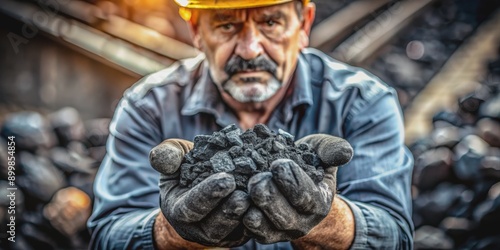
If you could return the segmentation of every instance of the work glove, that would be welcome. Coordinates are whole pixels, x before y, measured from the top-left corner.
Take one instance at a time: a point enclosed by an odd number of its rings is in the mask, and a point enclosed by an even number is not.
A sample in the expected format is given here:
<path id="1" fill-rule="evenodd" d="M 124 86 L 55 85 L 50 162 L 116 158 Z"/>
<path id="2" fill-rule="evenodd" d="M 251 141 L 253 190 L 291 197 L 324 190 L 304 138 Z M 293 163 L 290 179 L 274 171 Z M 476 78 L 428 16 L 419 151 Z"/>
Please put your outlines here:
<path id="1" fill-rule="evenodd" d="M 193 148 L 193 142 L 179 139 L 168 139 L 151 150 L 149 158 L 153 168 L 160 172 L 160 207 L 164 216 L 181 237 L 187 240 L 207 246 L 220 246 L 229 247 L 242 245 L 250 239 L 245 234 L 245 229 L 241 221 L 243 215 L 251 204 L 247 193 L 236 189 L 236 184 L 233 176 L 223 172 L 214 174 L 191 188 L 179 186 L 180 168 L 184 155 Z"/>
<path id="2" fill-rule="evenodd" d="M 265 172 L 257 174 L 250 179 L 248 185 L 248 191 L 254 205 L 250 207 L 243 219 L 243 223 L 253 235 L 256 240 L 261 243 L 272 243 L 282 241 L 290 241 L 305 235 L 329 213 L 336 190 L 336 177 L 337 167 L 346 163 L 352 158 L 353 150 L 348 142 L 340 138 L 329 135 L 319 134 L 313 134 L 297 141 L 296 145 L 307 143 L 316 151 L 324 167 L 324 179 L 316 184 L 297 163 L 288 159 L 277 159 L 271 163 L 271 172 Z"/>

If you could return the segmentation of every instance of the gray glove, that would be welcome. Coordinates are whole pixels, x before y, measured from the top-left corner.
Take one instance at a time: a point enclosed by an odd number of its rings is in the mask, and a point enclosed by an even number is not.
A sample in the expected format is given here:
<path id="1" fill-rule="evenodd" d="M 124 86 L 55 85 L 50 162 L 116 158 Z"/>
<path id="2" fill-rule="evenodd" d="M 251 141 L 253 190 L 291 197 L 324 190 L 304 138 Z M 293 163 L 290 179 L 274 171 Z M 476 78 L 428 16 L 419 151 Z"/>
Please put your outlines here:
<path id="1" fill-rule="evenodd" d="M 152 149 L 150 153 L 150 163 L 160 174 L 160 205 L 162 213 L 179 235 L 186 240 L 199 243 L 208 246 L 222 246 L 229 247 L 241 245 L 248 241 L 249 237 L 245 236 L 245 229 L 241 222 L 242 217 L 250 205 L 250 201 L 246 192 L 235 190 L 236 186 L 233 175 L 225 173 L 218 173 L 211 176 L 191 188 L 179 186 L 180 165 L 185 154 L 193 148 L 193 142 L 177 139 L 169 139 Z"/>
<path id="2" fill-rule="evenodd" d="M 336 190 L 336 177 L 337 167 L 346 163 L 352 158 L 353 150 L 347 141 L 330 135 L 316 134 L 305 137 L 295 143 L 308 143 L 316 151 L 324 166 L 331 166 L 324 169 L 325 173 L 323 180 L 317 184 L 294 162 L 288 159 L 277 159 L 271 165 L 271 173 L 259 173 L 251 178 L 248 185 L 249 194 L 255 206 L 250 207 L 243 219 L 243 223 L 254 236 L 256 240 L 262 243 L 270 243 L 293 240 L 305 235 L 329 213 Z"/>

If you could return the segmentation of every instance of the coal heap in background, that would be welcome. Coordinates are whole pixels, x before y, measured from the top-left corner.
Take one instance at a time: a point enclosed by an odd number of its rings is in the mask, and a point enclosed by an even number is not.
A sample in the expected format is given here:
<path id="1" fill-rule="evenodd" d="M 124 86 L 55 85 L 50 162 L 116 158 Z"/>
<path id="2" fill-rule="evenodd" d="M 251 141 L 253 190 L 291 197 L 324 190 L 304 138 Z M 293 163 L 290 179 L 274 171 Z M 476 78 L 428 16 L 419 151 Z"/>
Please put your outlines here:
<path id="1" fill-rule="evenodd" d="M 78 111 L 72 108 L 64 108 L 46 116 L 36 112 L 26 111 L 11 114 L 7 116 L 1 126 L 0 151 L 0 174 L 3 178 L 0 182 L 0 191 L 9 192 L 7 188 L 16 188 L 15 193 L 16 203 L 15 214 L 7 214 L 10 201 L 6 194 L 0 196 L 0 210 L 6 212 L 0 214 L 0 232 L 6 240 L 7 226 L 11 215 L 15 216 L 15 244 L 3 239 L 0 244 L 0 249 L 87 249 L 90 236 L 85 224 L 92 210 L 93 192 L 93 182 L 98 168 L 105 154 L 105 145 L 108 134 L 109 119 L 95 119 L 83 122 Z M 15 145 L 14 158 L 15 164 L 9 170 L 8 157 L 12 157 L 12 148 L 7 148 L 9 137 L 13 138 Z M 16 176 L 11 187 L 8 177 Z"/>
<path id="2" fill-rule="evenodd" d="M 433 119 L 434 128 L 430 136 L 422 139 L 410 146 L 415 158 L 415 164 L 413 182 L 414 213 L 413 218 L 416 227 L 415 242 L 415 249 L 500 249 L 500 193 L 500 59 L 489 63 L 489 72 L 487 77 L 476 90 L 460 98 L 457 103 L 457 110 L 446 110 L 436 113 Z"/>
<path id="3" fill-rule="evenodd" d="M 294 142 L 294 137 L 281 129 L 276 133 L 263 124 L 258 124 L 253 128 L 243 132 L 234 124 L 210 135 L 199 135 L 194 138 L 194 147 L 190 152 L 185 155 L 181 169 L 181 176 L 180 185 L 185 186 L 192 187 L 214 173 L 223 172 L 231 173 L 235 177 L 237 189 L 246 191 L 248 180 L 255 174 L 262 172 L 270 171 L 270 165 L 275 160 L 284 158 L 293 160 L 310 176 L 315 183 L 322 181 L 324 174 L 322 163 L 318 156 L 307 143 L 302 143 L 296 146 Z"/>
<path id="4" fill-rule="evenodd" d="M 474 34 L 474 31 L 487 13 L 478 12 L 480 1 L 454 0 L 437 1 L 430 9 L 426 11 L 394 41 L 384 49 L 384 53 L 371 63 L 367 68 L 373 73 L 397 90 L 399 99 L 403 110 L 409 105 L 415 97 L 429 82 L 435 76 L 450 57 L 463 43 L 467 38 Z"/>

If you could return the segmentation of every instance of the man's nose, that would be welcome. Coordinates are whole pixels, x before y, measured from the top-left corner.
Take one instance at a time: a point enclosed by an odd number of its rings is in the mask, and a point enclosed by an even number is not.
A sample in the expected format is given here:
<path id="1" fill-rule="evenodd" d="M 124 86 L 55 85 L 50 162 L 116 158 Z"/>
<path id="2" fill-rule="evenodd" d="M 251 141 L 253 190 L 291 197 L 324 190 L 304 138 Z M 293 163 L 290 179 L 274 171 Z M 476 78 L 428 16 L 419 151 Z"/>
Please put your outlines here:
<path id="1" fill-rule="evenodd" d="M 257 57 L 263 53 L 263 49 L 261 41 L 261 37 L 258 31 L 255 26 L 251 25 L 246 25 L 241 31 L 235 53 L 244 59 L 249 60 L 253 59 Z"/>

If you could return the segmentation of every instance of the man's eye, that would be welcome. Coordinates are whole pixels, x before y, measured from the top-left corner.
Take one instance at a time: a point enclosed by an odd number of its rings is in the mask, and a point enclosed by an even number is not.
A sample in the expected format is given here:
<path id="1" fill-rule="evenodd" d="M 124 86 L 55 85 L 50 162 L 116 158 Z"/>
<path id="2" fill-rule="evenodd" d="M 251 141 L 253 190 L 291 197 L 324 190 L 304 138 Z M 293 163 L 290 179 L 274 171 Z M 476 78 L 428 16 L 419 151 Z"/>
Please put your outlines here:
<path id="1" fill-rule="evenodd" d="M 276 25 L 278 23 L 273 20 L 268 20 L 267 19 L 266 24 L 268 27 L 272 27 Z"/>
<path id="2" fill-rule="evenodd" d="M 223 24 L 219 26 L 220 28 L 226 31 L 229 31 L 233 29 L 234 28 L 234 24 L 230 23 L 226 23 L 228 24 Z"/>

